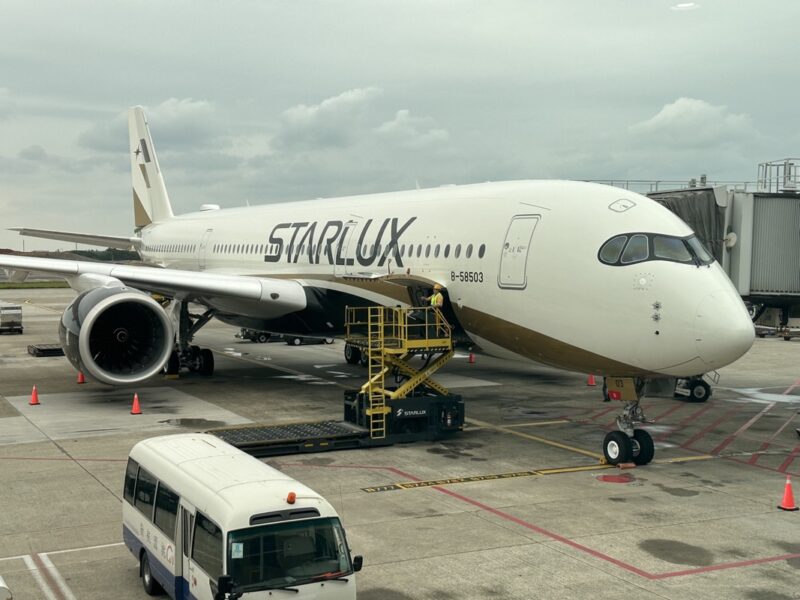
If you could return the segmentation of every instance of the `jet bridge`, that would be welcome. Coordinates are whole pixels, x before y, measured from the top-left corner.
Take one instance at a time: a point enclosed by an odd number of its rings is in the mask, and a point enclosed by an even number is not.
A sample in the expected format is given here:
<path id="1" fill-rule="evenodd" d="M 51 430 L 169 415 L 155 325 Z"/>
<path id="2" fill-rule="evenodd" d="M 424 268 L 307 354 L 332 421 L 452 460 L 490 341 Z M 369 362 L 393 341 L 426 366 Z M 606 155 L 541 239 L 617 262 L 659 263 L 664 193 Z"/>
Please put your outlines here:
<path id="1" fill-rule="evenodd" d="M 453 435 L 463 429 L 465 413 L 463 400 L 431 377 L 453 357 L 452 328 L 440 310 L 434 307 L 414 308 L 372 306 L 346 309 L 346 327 L 347 343 L 361 355 L 367 367 L 367 380 L 359 389 L 344 391 L 344 421 L 325 421 L 285 425 L 260 425 L 214 430 L 208 432 L 255 456 L 264 456 L 390 445 L 395 443 L 439 439 Z"/>

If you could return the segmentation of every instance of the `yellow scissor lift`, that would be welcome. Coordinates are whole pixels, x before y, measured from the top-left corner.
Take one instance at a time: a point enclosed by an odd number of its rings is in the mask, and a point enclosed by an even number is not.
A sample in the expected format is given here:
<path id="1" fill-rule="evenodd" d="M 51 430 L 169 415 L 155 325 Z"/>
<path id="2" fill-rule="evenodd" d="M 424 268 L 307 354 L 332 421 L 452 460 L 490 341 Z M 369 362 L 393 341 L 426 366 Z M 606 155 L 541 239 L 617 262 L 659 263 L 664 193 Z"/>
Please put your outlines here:
<path id="1" fill-rule="evenodd" d="M 346 393 L 345 418 L 368 429 L 371 440 L 376 441 L 392 438 L 396 441 L 405 441 L 413 439 L 435 439 L 447 433 L 462 430 L 464 415 L 463 401 L 431 377 L 453 357 L 452 329 L 440 310 L 434 307 L 410 308 L 373 306 L 346 308 L 346 342 L 359 351 L 368 369 L 368 378 L 360 390 Z"/>
<path id="2" fill-rule="evenodd" d="M 463 430 L 464 403 L 460 396 L 450 394 L 446 388 L 430 377 L 453 356 L 452 329 L 437 308 L 418 308 L 410 309 L 375 306 L 346 309 L 346 341 L 359 352 L 368 368 L 368 379 L 360 389 L 345 391 L 344 421 L 325 421 L 279 425 L 259 424 L 211 430 L 213 434 L 255 456 L 265 456 L 389 445 L 400 442 L 439 439 Z"/>

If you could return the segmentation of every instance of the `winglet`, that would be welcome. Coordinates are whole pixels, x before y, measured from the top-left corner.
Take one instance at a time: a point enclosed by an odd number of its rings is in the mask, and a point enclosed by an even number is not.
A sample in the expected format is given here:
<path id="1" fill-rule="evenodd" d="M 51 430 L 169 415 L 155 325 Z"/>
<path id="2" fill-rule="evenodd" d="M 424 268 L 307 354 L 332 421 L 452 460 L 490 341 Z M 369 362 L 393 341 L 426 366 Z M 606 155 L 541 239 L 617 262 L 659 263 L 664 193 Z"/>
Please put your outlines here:
<path id="1" fill-rule="evenodd" d="M 159 165 L 147 122 L 142 106 L 136 106 L 129 109 L 129 136 L 132 177 L 135 224 L 138 229 L 153 222 L 163 221 L 172 218 L 173 214 L 163 177 Z"/>

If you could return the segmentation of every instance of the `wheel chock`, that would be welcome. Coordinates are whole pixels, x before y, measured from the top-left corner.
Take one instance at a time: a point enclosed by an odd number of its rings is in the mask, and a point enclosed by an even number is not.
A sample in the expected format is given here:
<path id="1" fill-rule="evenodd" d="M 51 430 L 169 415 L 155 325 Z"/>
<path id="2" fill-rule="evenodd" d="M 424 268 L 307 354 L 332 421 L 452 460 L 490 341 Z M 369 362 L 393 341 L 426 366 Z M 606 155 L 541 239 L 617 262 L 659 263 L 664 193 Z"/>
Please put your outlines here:
<path id="1" fill-rule="evenodd" d="M 632 462 L 627 462 L 625 463 L 619 463 L 618 462 L 617 467 L 622 470 L 627 469 L 631 469 L 636 468 L 636 464 Z"/>

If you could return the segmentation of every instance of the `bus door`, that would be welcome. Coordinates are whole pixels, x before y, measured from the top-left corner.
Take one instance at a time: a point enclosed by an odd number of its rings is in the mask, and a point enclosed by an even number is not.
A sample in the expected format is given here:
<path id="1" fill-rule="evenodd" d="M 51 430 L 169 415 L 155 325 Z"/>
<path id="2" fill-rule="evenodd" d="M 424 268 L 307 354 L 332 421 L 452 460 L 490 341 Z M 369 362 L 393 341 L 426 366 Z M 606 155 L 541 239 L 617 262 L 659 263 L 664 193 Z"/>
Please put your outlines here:
<path id="1" fill-rule="evenodd" d="M 180 581 L 180 586 L 178 600 L 189 600 L 195 596 L 192 595 L 190 581 L 192 568 L 190 562 L 192 543 L 192 534 L 194 527 L 195 514 L 192 508 L 181 504 L 180 509 L 180 525 L 178 545 L 176 549 L 178 560 L 176 560 L 176 576 Z"/>

